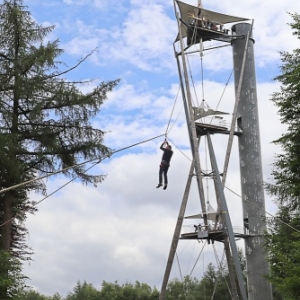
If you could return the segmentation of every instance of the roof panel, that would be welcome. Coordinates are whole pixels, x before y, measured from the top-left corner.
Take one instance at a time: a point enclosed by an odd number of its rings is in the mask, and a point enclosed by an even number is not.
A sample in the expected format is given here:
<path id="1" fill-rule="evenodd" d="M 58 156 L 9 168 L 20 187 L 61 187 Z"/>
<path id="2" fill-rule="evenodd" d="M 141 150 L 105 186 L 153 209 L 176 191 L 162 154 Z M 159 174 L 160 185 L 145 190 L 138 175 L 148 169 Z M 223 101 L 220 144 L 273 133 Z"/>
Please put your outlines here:
<path id="1" fill-rule="evenodd" d="M 200 18 L 204 19 L 220 24 L 225 24 L 239 22 L 243 21 L 250 20 L 249 18 L 233 16 L 220 13 L 190 5 L 185 3 L 178 0 L 176 0 L 176 2 L 178 6 L 180 14 L 180 18 L 186 23 L 190 23 L 194 18 Z M 182 24 L 181 23 L 181 28 L 182 38 L 186 37 L 186 27 Z M 177 36 L 176 41 L 180 38 Z"/>

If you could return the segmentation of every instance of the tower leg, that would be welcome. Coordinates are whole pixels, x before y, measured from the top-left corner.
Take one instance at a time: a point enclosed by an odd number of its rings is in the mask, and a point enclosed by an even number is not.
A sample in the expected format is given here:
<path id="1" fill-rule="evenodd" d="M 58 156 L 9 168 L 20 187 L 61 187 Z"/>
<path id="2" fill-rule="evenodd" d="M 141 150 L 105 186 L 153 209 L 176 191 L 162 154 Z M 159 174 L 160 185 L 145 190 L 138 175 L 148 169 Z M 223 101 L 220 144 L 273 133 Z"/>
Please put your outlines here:
<path id="1" fill-rule="evenodd" d="M 191 166 L 188 179 L 183 197 L 178 217 L 170 249 L 169 255 L 163 280 L 161 290 L 159 297 L 159 300 L 164 300 L 165 298 L 165 293 L 173 263 L 179 240 L 181 230 L 185 211 L 189 194 L 192 180 L 193 174 L 195 168 L 194 164 L 194 160 L 193 159 Z"/>
<path id="2" fill-rule="evenodd" d="M 214 173 L 215 181 L 217 190 L 220 197 L 220 206 L 222 214 L 222 219 L 224 219 L 225 227 L 230 247 L 235 268 L 236 275 L 242 300 L 247 300 L 247 296 L 241 267 L 236 246 L 234 234 L 230 217 L 225 197 L 224 190 L 222 185 L 219 171 L 217 165 L 217 163 L 212 143 L 209 131 L 207 133 L 207 139 L 208 147 L 210 155 L 212 169 Z"/>
<path id="3" fill-rule="evenodd" d="M 238 289 L 237 291 L 235 272 L 233 262 L 228 239 L 225 239 L 224 242 L 224 248 L 226 256 L 227 264 L 229 273 L 231 292 L 232 298 L 233 300 L 237 300 L 239 299 L 238 294 Z"/>

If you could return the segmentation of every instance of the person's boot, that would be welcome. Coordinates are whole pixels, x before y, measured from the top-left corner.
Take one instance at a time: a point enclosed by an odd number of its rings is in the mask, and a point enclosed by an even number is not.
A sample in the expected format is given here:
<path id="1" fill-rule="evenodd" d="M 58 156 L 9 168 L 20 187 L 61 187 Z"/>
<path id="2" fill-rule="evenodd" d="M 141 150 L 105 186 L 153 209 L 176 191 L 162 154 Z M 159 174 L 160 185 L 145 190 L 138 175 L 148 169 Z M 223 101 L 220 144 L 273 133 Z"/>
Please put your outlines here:
<path id="1" fill-rule="evenodd" d="M 167 185 L 164 185 L 163 189 L 166 190 L 167 189 Z"/>
<path id="2" fill-rule="evenodd" d="M 158 188 L 162 186 L 162 184 L 160 183 L 155 187 Z"/>

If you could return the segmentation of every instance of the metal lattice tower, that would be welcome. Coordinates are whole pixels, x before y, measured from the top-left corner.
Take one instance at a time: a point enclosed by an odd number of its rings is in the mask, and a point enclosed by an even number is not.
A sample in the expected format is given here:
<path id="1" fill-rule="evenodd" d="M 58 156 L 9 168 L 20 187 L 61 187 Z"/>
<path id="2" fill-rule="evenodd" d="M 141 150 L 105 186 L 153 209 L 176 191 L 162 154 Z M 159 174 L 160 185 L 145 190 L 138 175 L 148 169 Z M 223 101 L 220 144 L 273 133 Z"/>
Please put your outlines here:
<path id="1" fill-rule="evenodd" d="M 232 34 L 222 29 L 223 24 L 237 23 L 247 19 L 207 11 L 200 6 L 196 7 L 174 0 L 174 4 L 179 32 L 175 42 L 179 44 L 180 51 L 174 50 L 177 63 L 192 153 L 193 157 L 172 241 L 160 295 L 160 300 L 165 300 L 165 293 L 176 251 L 179 239 L 206 240 L 213 243 L 216 241 L 224 244 L 231 284 L 231 293 L 234 300 L 261 300 L 272 299 L 272 292 L 271 287 L 264 276 L 268 274 L 268 265 L 264 257 L 263 240 L 263 235 L 266 228 L 265 219 L 265 205 L 263 183 L 259 129 L 256 85 L 252 29 L 252 25 L 248 23 L 239 23 L 232 26 Z M 200 108 L 193 107 L 186 58 L 190 46 L 200 43 L 202 48 L 202 42 L 214 40 L 224 43 L 231 43 L 233 51 L 233 57 L 236 99 L 231 128 L 199 122 L 197 119 L 208 112 Z M 244 234 L 234 233 L 224 191 L 227 170 L 233 139 L 236 135 L 238 139 L 242 197 Z M 220 221 L 222 228 L 209 228 L 209 213 L 206 206 L 203 184 L 204 173 L 200 164 L 199 145 L 202 137 L 206 137 L 212 169 L 211 176 L 214 181 L 215 191 L 218 210 L 214 216 L 216 225 Z M 193 176 L 196 177 L 201 208 L 204 225 L 204 229 L 188 233 L 181 233 Z M 218 167 L 211 136 L 220 134 L 229 135 L 224 170 L 222 174 Z M 246 287 L 239 259 L 236 244 L 236 237 L 244 238 L 245 243 L 247 270 L 247 285 Z"/>

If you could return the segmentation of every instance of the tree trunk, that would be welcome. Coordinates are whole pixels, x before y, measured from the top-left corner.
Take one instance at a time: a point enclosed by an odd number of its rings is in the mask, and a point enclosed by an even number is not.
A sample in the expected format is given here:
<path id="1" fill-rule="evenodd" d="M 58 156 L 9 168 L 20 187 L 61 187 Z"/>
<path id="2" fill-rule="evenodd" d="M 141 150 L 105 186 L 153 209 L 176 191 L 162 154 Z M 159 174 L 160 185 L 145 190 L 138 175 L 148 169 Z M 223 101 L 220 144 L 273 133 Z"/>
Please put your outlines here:
<path id="1" fill-rule="evenodd" d="M 5 300 L 10 298 L 8 294 L 8 286 L 7 281 L 9 280 L 10 258 L 10 251 L 12 240 L 12 228 L 13 206 L 13 193 L 7 192 L 3 198 L 3 217 L 2 221 L 3 221 L 2 225 L 0 228 L 1 235 L 0 244 L 0 257 L 1 261 L 0 266 L 0 299 Z"/>
<path id="2" fill-rule="evenodd" d="M 4 251 L 8 251 L 10 250 L 11 242 L 11 231 L 12 227 L 13 207 L 13 196 L 11 192 L 7 192 L 4 197 L 3 200 L 3 222 L 1 228 L 0 250 Z"/>

